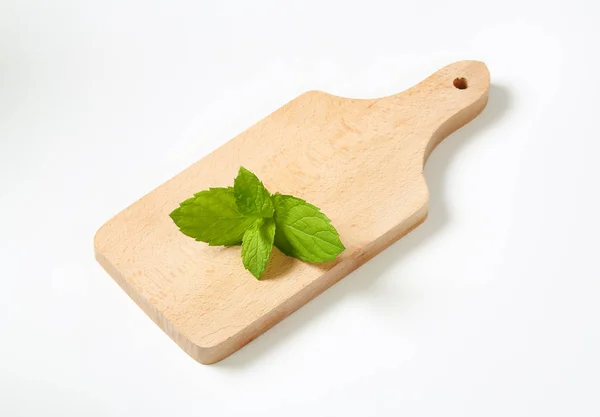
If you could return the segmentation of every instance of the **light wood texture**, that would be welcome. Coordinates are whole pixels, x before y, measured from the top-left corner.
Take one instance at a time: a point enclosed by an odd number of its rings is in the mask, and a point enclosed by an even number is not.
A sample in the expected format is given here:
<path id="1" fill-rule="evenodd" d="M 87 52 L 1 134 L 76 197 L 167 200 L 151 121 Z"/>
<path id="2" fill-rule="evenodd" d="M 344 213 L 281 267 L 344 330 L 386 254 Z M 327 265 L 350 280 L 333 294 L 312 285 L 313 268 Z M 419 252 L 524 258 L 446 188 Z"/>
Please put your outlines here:
<path id="1" fill-rule="evenodd" d="M 195 359 L 206 364 L 221 360 L 249 342 L 397 240 L 423 221 L 427 217 L 428 191 L 423 175 L 423 166 L 429 154 L 442 139 L 478 115 L 486 105 L 489 87 L 489 73 L 484 63 L 475 61 L 463 61 L 449 65 L 407 91 L 380 99 L 347 99 L 314 90 L 301 95 L 127 208 L 104 225 L 95 236 L 95 257 L 134 301 L 182 348 Z M 243 268 L 238 247 L 211 247 L 182 235 L 167 215 L 183 200 L 208 187 L 230 186 L 241 164 L 256 173 L 270 191 L 296 195 L 320 207 L 331 219 L 347 249 L 337 260 L 326 264 L 312 265 L 287 257 L 275 249 L 263 279 L 259 281 Z"/>

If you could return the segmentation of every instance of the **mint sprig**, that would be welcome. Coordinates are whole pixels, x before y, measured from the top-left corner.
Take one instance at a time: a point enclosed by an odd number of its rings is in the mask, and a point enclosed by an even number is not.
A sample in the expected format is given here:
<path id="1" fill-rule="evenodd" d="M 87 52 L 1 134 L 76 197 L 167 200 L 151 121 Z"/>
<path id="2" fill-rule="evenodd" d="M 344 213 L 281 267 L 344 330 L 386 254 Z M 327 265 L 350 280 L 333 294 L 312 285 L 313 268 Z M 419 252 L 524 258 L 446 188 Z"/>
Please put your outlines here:
<path id="1" fill-rule="evenodd" d="M 222 188 L 213 188 L 197 193 L 192 197 L 184 201 L 169 215 L 183 234 L 213 246 L 228 246 L 242 244 L 241 254 L 244 267 L 259 280 L 265 271 L 274 245 L 286 255 L 311 263 L 319 263 L 333 260 L 345 250 L 338 233 L 329 220 L 317 207 L 299 198 L 290 195 L 270 194 L 256 175 L 241 166 L 238 174 L 234 181 L 234 187 Z"/>

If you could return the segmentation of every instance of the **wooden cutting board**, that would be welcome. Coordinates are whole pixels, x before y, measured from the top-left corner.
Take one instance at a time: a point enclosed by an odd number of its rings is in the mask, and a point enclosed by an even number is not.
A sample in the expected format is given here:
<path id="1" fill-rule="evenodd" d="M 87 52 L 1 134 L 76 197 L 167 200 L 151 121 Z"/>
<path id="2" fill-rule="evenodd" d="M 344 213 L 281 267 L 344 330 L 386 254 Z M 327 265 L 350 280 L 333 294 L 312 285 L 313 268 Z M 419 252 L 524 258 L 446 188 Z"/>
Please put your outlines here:
<path id="1" fill-rule="evenodd" d="M 477 116 L 486 106 L 490 81 L 485 63 L 474 61 L 461 61 L 445 67 L 409 90 L 380 99 L 348 99 L 313 90 L 301 95 L 131 205 L 102 226 L 95 236 L 95 253 L 98 261 L 127 293 L 182 349 L 199 362 L 209 364 L 221 360 L 246 344 L 383 250 L 426 219 L 429 193 L 423 175 L 423 166 L 429 154 L 442 139 Z M 241 165 L 257 174 L 269 191 L 295 195 L 321 208 L 332 221 L 347 249 L 334 261 L 325 264 L 313 265 L 287 257 L 275 249 L 263 279 L 258 281 L 242 267 L 239 247 L 212 247 L 184 236 L 169 218 L 169 213 L 192 194 L 210 187 L 231 186 Z"/>

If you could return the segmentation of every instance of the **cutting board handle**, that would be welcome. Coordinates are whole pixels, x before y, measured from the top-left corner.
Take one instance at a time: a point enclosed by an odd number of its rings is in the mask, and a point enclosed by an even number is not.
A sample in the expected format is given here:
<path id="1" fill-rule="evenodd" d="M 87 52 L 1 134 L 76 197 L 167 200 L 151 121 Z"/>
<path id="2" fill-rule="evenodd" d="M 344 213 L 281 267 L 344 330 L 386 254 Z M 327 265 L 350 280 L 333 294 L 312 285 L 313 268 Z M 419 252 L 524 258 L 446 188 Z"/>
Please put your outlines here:
<path id="1" fill-rule="evenodd" d="M 412 125 L 411 131 L 420 137 L 417 151 L 421 154 L 424 164 L 431 152 L 444 138 L 476 117 L 483 109 L 487 103 L 490 84 L 490 75 L 485 63 L 478 61 L 459 61 L 444 67 L 413 87 L 400 93 L 377 100 L 377 105 L 384 114 L 396 116 L 398 122 Z"/>

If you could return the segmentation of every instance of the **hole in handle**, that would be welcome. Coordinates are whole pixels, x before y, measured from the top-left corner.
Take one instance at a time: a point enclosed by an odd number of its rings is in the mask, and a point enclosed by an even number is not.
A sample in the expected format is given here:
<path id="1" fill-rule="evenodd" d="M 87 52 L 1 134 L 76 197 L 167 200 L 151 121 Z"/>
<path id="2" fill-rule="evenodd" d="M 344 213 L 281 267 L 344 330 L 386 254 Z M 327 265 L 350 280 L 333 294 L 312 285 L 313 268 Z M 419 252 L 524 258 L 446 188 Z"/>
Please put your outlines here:
<path id="1" fill-rule="evenodd" d="M 461 77 L 457 78 L 455 78 L 453 82 L 454 87 L 458 89 L 466 89 L 468 86 L 467 81 L 465 78 Z"/>

